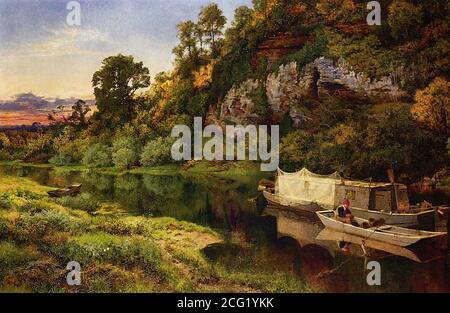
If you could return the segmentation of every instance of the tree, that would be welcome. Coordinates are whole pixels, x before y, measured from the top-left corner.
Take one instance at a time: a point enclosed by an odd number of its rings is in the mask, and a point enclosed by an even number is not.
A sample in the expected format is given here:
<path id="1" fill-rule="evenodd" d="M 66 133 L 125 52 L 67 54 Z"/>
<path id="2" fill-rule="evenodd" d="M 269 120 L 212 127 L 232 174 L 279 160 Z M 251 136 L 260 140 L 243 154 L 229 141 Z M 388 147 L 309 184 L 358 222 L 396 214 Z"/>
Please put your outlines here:
<path id="1" fill-rule="evenodd" d="M 68 120 L 79 126 L 79 127 L 83 129 L 87 126 L 87 122 L 86 117 L 87 115 L 91 110 L 87 104 L 86 106 L 86 102 L 80 99 L 72 106 L 72 113 L 69 118 Z"/>
<path id="2" fill-rule="evenodd" d="M 446 137 L 447 137 L 448 133 L 450 110 L 450 82 L 442 77 L 437 77 L 431 82 L 429 86 L 424 89 L 417 91 L 415 95 L 415 103 L 412 108 L 412 112 L 415 118 L 426 127 Z"/>
<path id="3" fill-rule="evenodd" d="M 187 51 L 189 57 L 192 58 L 196 49 L 196 38 L 197 40 L 196 31 L 196 24 L 189 20 L 188 21 L 179 23 L 177 26 L 178 32 L 177 36 L 180 41 L 180 45 L 183 52 Z"/>
<path id="4" fill-rule="evenodd" d="M 211 49 L 211 53 L 213 57 L 217 56 L 218 52 L 217 45 L 217 40 L 223 35 L 222 31 L 226 23 L 226 18 L 223 13 L 220 9 L 217 4 L 213 3 L 201 8 L 198 18 L 198 25 L 202 28 L 203 32 L 206 37 L 206 42 L 210 44 Z"/>
<path id="5" fill-rule="evenodd" d="M 406 1 L 402 0 L 394 0 L 390 5 L 388 9 L 388 23 L 391 29 L 391 33 L 394 38 L 399 39 L 408 39 L 411 35 L 415 35 L 417 31 L 421 25 L 422 17 L 422 13 L 420 7 Z"/>
<path id="6" fill-rule="evenodd" d="M 253 10 L 245 6 L 241 6 L 236 9 L 234 14 L 234 18 L 229 29 L 227 29 L 225 37 L 226 37 L 226 42 L 231 45 L 236 44 L 237 41 L 240 41 L 245 38 L 246 33 L 251 26 L 251 22 L 253 17 Z"/>
<path id="7" fill-rule="evenodd" d="M 199 67 L 200 61 L 199 49 L 197 47 L 197 28 L 196 24 L 189 20 L 189 21 L 179 23 L 177 26 L 178 30 L 177 36 L 180 41 L 179 45 L 175 47 L 172 51 L 176 57 L 176 63 L 177 71 L 181 76 L 186 77 L 190 76 L 195 69 Z"/>
<path id="8" fill-rule="evenodd" d="M 150 84 L 150 77 L 148 68 L 144 67 L 142 62 L 135 62 L 133 56 L 125 56 L 121 54 L 109 57 L 103 60 L 101 69 L 94 73 L 92 80 L 98 113 L 95 115 L 111 128 L 124 124 L 132 119 L 137 102 L 135 98 L 135 94 L 139 89 L 148 87 Z"/>

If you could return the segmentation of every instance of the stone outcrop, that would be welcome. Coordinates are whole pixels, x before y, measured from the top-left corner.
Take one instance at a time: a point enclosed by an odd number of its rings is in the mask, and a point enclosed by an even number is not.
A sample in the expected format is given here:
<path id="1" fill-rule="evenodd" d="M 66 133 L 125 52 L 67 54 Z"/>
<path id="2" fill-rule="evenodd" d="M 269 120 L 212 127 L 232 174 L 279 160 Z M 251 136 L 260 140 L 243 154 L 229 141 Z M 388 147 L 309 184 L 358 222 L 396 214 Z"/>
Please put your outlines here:
<path id="1" fill-rule="evenodd" d="M 398 87 L 399 86 L 394 85 L 389 77 L 384 77 L 379 80 L 370 80 L 363 74 L 352 71 L 343 60 L 339 60 L 336 64 L 331 60 L 323 57 L 314 60 L 314 66 L 318 69 L 319 79 L 317 83 L 319 96 L 327 94 L 335 87 L 336 87 L 350 91 L 361 97 L 367 97 L 372 101 L 376 101 L 390 99 L 397 99 L 407 97 L 407 94 Z"/>
<path id="2" fill-rule="evenodd" d="M 222 101 L 210 109 L 209 120 L 229 121 L 247 125 L 258 118 L 253 111 L 254 105 L 250 94 L 257 89 L 260 83 L 264 84 L 268 104 L 272 112 L 272 122 L 279 122 L 287 112 L 296 124 L 305 120 L 300 107 L 305 104 L 305 100 L 319 101 L 329 95 L 357 98 L 373 102 L 393 100 L 409 96 L 397 86 L 393 84 L 390 78 L 386 77 L 379 80 L 369 80 L 362 74 L 356 73 L 350 69 L 343 60 L 336 62 L 328 58 L 321 57 L 308 64 L 299 70 L 295 61 L 280 66 L 277 72 L 272 73 L 267 76 L 264 82 L 257 80 L 249 79 L 237 86 L 233 86 Z M 215 116 L 210 116 L 213 111 Z"/>
<path id="3" fill-rule="evenodd" d="M 220 106 L 220 119 L 230 121 L 228 122 L 242 123 L 246 124 L 257 118 L 257 114 L 253 113 L 254 104 L 251 98 L 251 93 L 257 89 L 259 84 L 259 80 L 248 79 L 242 83 L 238 86 L 233 86 L 228 92 Z"/>

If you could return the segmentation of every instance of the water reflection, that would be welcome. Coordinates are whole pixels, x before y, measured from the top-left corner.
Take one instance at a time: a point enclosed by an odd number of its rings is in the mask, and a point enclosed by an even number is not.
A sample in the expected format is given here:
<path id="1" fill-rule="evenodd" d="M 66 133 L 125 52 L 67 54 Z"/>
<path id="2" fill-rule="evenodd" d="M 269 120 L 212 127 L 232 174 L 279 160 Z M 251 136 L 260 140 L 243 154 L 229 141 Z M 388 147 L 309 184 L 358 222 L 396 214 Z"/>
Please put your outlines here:
<path id="1" fill-rule="evenodd" d="M 221 230 L 225 237 L 225 242 L 211 245 L 203 250 L 207 257 L 226 266 L 237 266 L 235 262 L 246 262 L 245 266 L 252 267 L 254 262 L 264 261 L 275 270 L 289 271 L 320 290 L 335 292 L 345 292 L 402 291 L 406 292 L 449 291 L 449 270 L 445 268 L 444 259 L 425 264 L 420 264 L 398 257 L 385 258 L 382 253 L 373 253 L 371 257 L 379 260 L 382 265 L 382 285 L 378 287 L 368 286 L 366 282 L 367 273 L 361 249 L 358 245 L 352 245 L 351 256 L 343 255 L 336 242 L 332 240 L 317 240 L 318 235 L 323 231 L 323 226 L 315 217 L 266 208 L 266 202 L 257 190 L 258 180 L 262 177 L 249 177 L 233 179 L 225 179 L 204 175 L 162 175 L 138 174 L 111 175 L 90 171 L 83 172 L 58 170 L 23 166 L 0 166 L 0 173 L 29 178 L 41 184 L 54 187 L 63 187 L 77 183 L 83 183 L 82 192 L 88 192 L 94 195 L 101 201 L 118 203 L 130 214 L 154 216 L 168 216 Z M 247 258 L 238 258 L 244 254 Z"/>

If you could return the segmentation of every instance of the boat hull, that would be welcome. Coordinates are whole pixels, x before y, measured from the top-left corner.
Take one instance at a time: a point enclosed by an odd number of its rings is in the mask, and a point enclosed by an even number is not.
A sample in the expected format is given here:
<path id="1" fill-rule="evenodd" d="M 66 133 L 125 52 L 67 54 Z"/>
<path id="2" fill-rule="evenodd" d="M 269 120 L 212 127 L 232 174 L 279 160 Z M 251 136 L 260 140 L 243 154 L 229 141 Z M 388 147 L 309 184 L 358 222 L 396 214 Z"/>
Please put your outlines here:
<path id="1" fill-rule="evenodd" d="M 421 212 L 413 213 L 402 213 L 388 212 L 376 211 L 358 208 L 351 208 L 352 212 L 354 216 L 365 219 L 370 219 L 372 218 L 376 220 L 380 219 L 384 219 L 386 224 L 395 225 L 408 228 L 415 227 L 421 227 L 432 226 L 434 223 L 435 213 L 434 209 Z"/>
<path id="2" fill-rule="evenodd" d="M 352 212 L 355 217 L 366 219 L 376 219 L 374 220 L 384 219 L 386 224 L 399 226 L 409 228 L 432 228 L 434 223 L 435 213 L 433 209 L 421 212 L 411 213 L 401 213 L 377 211 L 358 208 L 352 208 Z M 310 212 L 314 213 L 326 209 L 331 210 L 335 208 L 320 205 L 316 203 L 299 203 L 295 201 L 290 201 L 289 199 L 283 198 L 265 189 L 263 191 L 263 195 L 270 204 L 285 209 L 297 211 Z"/>
<path id="3" fill-rule="evenodd" d="M 274 206 L 280 207 L 284 209 L 296 211 L 300 211 L 305 212 L 314 213 L 323 209 L 316 203 L 304 203 L 304 204 L 296 202 L 290 201 L 288 199 L 284 199 L 275 194 L 269 192 L 265 190 L 264 189 L 263 194 L 268 203 Z"/>
<path id="4" fill-rule="evenodd" d="M 365 240 L 371 239 L 403 247 L 409 246 L 424 240 L 429 239 L 446 236 L 446 233 L 422 231 L 395 226 L 387 225 L 379 227 L 369 228 L 367 229 L 344 223 L 339 221 L 334 218 L 334 212 L 329 210 L 325 211 L 320 211 L 316 213 L 324 226 L 334 230 L 340 232 L 365 238 Z M 355 219 L 360 225 L 368 220 L 356 217 Z"/>

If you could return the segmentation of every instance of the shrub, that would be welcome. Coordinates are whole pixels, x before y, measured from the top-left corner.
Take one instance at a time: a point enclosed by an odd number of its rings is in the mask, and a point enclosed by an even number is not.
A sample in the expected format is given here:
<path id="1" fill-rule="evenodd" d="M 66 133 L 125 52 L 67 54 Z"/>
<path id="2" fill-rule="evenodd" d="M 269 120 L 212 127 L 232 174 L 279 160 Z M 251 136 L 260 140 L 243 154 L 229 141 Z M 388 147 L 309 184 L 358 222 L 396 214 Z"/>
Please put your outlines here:
<path id="1" fill-rule="evenodd" d="M 111 150 L 108 146 L 101 144 L 94 144 L 86 150 L 82 162 L 85 165 L 89 167 L 108 167 L 112 165 Z"/>
<path id="2" fill-rule="evenodd" d="M 137 159 L 137 155 L 136 154 L 133 150 L 127 148 L 123 148 L 113 153 L 113 155 L 112 159 L 115 167 L 120 168 L 124 168 L 128 169 L 135 163 Z"/>
<path id="3" fill-rule="evenodd" d="M 18 210 L 23 212 L 27 212 L 31 214 L 40 213 L 44 211 L 48 210 L 48 203 L 44 202 L 45 201 L 33 200 L 29 200 L 31 201 L 26 201 L 26 202 L 18 207 Z"/>
<path id="4" fill-rule="evenodd" d="M 87 224 L 75 218 L 59 212 L 53 211 L 43 211 L 35 214 L 24 213 L 17 219 L 13 229 L 12 230 L 12 237 L 17 240 L 22 241 L 38 242 L 42 241 L 44 237 L 52 235 L 59 232 L 67 232 L 75 234 L 87 229 Z"/>
<path id="5" fill-rule="evenodd" d="M 36 292 L 59 292 L 63 291 L 67 271 L 50 259 L 32 261 L 24 266 L 11 270 L 6 276 L 4 280 L 5 284 L 12 286 L 25 286 Z"/>
<path id="6" fill-rule="evenodd" d="M 7 223 L 5 220 L 1 219 L 0 220 L 0 239 L 1 239 L 7 236 L 8 232 L 8 228 Z"/>
<path id="7" fill-rule="evenodd" d="M 4 150 L 0 150 L 0 160 L 4 161 L 8 161 L 12 159 L 11 155 L 6 151 Z"/>
<path id="8" fill-rule="evenodd" d="M 143 166 L 152 166 L 159 165 L 171 162 L 172 158 L 171 157 L 171 147 L 175 139 L 169 137 L 165 138 L 160 137 L 156 139 L 148 142 L 145 146 L 141 155 L 140 161 Z"/>
<path id="9" fill-rule="evenodd" d="M 115 167 L 122 168 L 129 168 L 133 165 L 137 163 L 139 154 L 141 149 L 140 144 L 134 140 L 128 137 L 122 137 L 114 141 L 113 145 L 112 160 Z"/>
<path id="10" fill-rule="evenodd" d="M 87 193 L 83 193 L 79 195 L 74 197 L 63 197 L 56 200 L 57 202 L 63 206 L 68 207 L 73 209 L 85 211 L 89 213 L 95 212 L 100 206 L 100 204 L 91 194 Z"/>
<path id="11" fill-rule="evenodd" d="M 84 270 L 83 271 L 83 283 L 81 287 L 88 292 L 126 292 L 128 288 L 134 285 L 140 276 L 136 273 L 124 270 L 122 268 L 109 264 L 103 264 L 101 265 L 93 265 Z"/>
<path id="12" fill-rule="evenodd" d="M 58 246 L 53 248 L 54 253 L 65 261 L 76 260 L 83 266 L 87 266 L 104 263 L 109 263 L 120 266 L 125 266 L 126 268 L 139 267 L 149 274 L 155 274 L 162 278 L 166 278 L 167 273 L 163 269 L 162 264 L 162 254 L 160 249 L 155 243 L 130 237 L 121 237 L 101 232 L 95 233 L 88 233 L 72 239 L 63 245 Z"/>
<path id="13" fill-rule="evenodd" d="M 11 268 L 17 266 L 25 264 L 36 259 L 36 256 L 30 252 L 26 249 L 21 248 L 10 242 L 0 242 L 0 270 L 7 268 Z"/>

